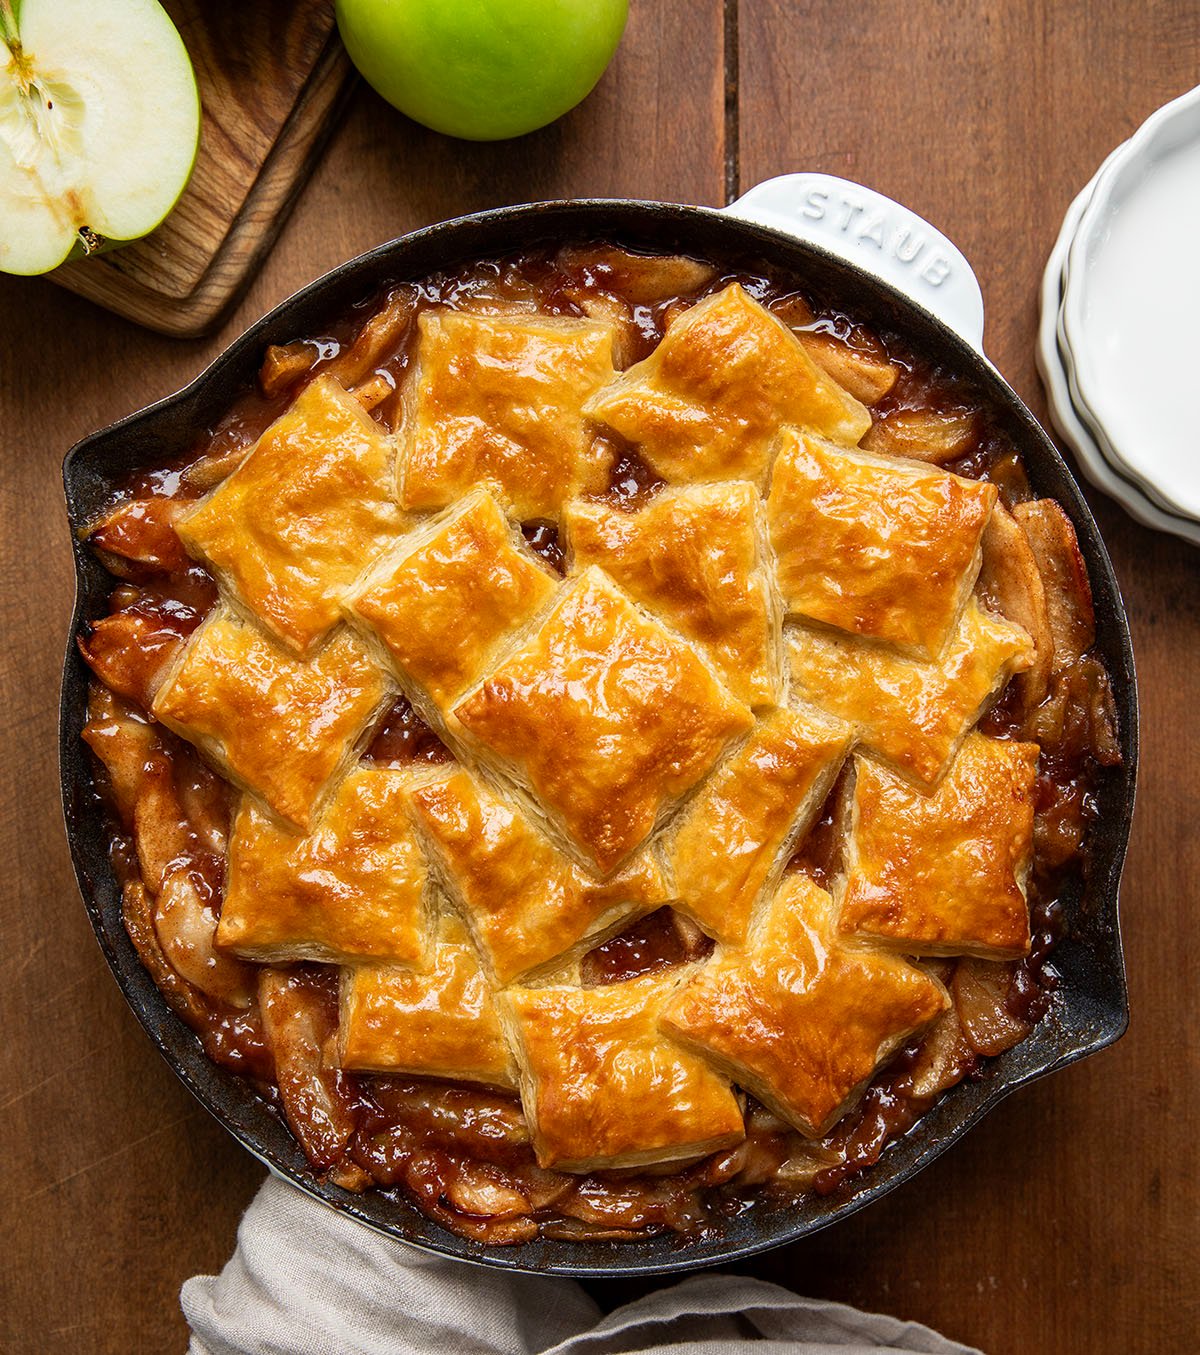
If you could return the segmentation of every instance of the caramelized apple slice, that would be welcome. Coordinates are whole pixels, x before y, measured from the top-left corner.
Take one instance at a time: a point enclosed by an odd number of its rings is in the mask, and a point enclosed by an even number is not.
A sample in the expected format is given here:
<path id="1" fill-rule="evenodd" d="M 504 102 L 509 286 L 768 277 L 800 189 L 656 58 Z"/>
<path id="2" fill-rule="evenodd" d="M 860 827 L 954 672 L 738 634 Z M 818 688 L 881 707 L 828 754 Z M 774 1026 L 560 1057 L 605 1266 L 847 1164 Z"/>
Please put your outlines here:
<path id="1" fill-rule="evenodd" d="M 556 262 L 569 273 L 586 268 L 601 286 L 607 286 L 635 304 L 648 305 L 696 292 L 713 281 L 717 275 L 717 269 L 710 264 L 679 255 L 640 255 L 616 246 L 568 246 L 559 251 Z"/>
<path id="2" fill-rule="evenodd" d="M 177 750 L 175 756 L 175 787 L 183 814 L 196 847 L 201 851 L 215 857 L 223 858 L 226 852 L 232 816 L 231 787 L 188 750 Z"/>
<path id="3" fill-rule="evenodd" d="M 447 1203 L 456 1194 L 464 1164 L 438 1153 L 421 1151 L 413 1154 L 404 1163 L 403 1184 L 415 1198 L 422 1211 L 454 1233 L 490 1245 L 512 1245 L 530 1241 L 538 1235 L 538 1224 L 526 1215 L 492 1217 L 463 1212 Z M 474 1204 L 482 1203 L 481 1196 L 474 1195 Z"/>
<path id="4" fill-rule="evenodd" d="M 792 293 L 768 302 L 768 310 L 790 328 L 798 331 L 813 324 L 816 318 L 812 309 L 806 300 L 798 294 Z"/>
<path id="5" fill-rule="evenodd" d="M 446 1201 L 460 1213 L 485 1218 L 508 1219 L 529 1215 L 531 1203 L 525 1196 L 502 1181 L 498 1172 L 485 1164 L 467 1161 L 456 1163 L 456 1171 L 446 1180 L 444 1193 Z"/>
<path id="6" fill-rule="evenodd" d="M 941 465 L 967 454 L 976 443 L 980 429 L 979 415 L 973 410 L 896 409 L 876 419 L 860 443 L 863 448 L 879 454 L 899 456 Z"/>
<path id="7" fill-rule="evenodd" d="M 1044 499 L 1017 504 L 1012 511 L 1027 538 L 1043 580 L 1050 628 L 1054 644 L 1054 672 L 1060 672 L 1072 665 L 1093 645 L 1095 637 L 1093 602 L 1085 565 L 1070 518 L 1054 500 Z"/>
<path id="8" fill-rule="evenodd" d="M 336 1028 L 336 998 L 332 985 L 305 969 L 282 970 L 263 967 L 260 972 L 258 993 L 266 1038 L 275 1060 L 276 1076 L 286 1118 L 310 1162 L 319 1170 L 328 1170 L 339 1160 L 357 1125 L 358 1113 L 345 1076 L 332 1061 Z"/>
<path id="9" fill-rule="evenodd" d="M 157 727 L 103 684 L 93 682 L 89 689 L 88 718 L 81 735 L 108 772 L 115 808 L 126 829 L 132 829 L 137 799 L 145 780 L 146 768 L 162 756 L 163 748 Z"/>
<path id="10" fill-rule="evenodd" d="M 175 529 L 175 523 L 188 505 L 180 500 L 162 497 L 126 500 L 111 510 L 90 529 L 88 540 L 107 568 L 119 577 L 137 579 L 149 574 L 177 572 L 187 566 L 188 558 Z"/>
<path id="11" fill-rule="evenodd" d="M 386 371 L 376 371 L 368 376 L 362 383 L 354 387 L 351 393 L 366 412 L 370 413 L 391 396 L 396 389 L 394 379 Z"/>
<path id="12" fill-rule="evenodd" d="M 874 405 L 894 387 L 899 375 L 898 369 L 884 357 L 854 347 L 833 335 L 823 331 L 801 330 L 796 336 L 810 357 L 835 381 L 863 404 L 869 406 Z"/>
<path id="13" fill-rule="evenodd" d="M 369 1173 L 351 1159 L 344 1157 L 329 1170 L 326 1180 L 342 1189 L 356 1193 L 363 1193 L 371 1189 L 375 1183 Z"/>
<path id="14" fill-rule="evenodd" d="M 271 345 L 267 347 L 258 378 L 260 388 L 265 396 L 272 398 L 282 394 L 315 366 L 320 356 L 320 348 L 313 341 L 300 341 L 284 345 Z"/>
<path id="15" fill-rule="evenodd" d="M 566 288 L 562 294 L 575 303 L 587 318 L 614 326 L 613 364 L 616 371 L 624 370 L 640 357 L 643 342 L 629 305 L 615 296 L 585 288 Z"/>
<path id="16" fill-rule="evenodd" d="M 1116 766 L 1122 762 L 1114 700 L 1107 672 L 1095 654 L 1088 653 L 1063 670 L 1054 674 L 1049 696 L 1031 715 L 1026 723 L 1026 736 L 1066 757 L 1077 759 L 1090 754 L 1103 766 Z M 1075 784 L 1072 796 L 1083 797 L 1083 787 Z M 1086 825 L 1085 819 L 1077 826 L 1081 833 Z"/>
<path id="17" fill-rule="evenodd" d="M 148 709 L 157 683 L 165 669 L 182 647 L 185 637 L 159 617 L 137 610 L 115 611 L 91 624 L 85 637 L 80 637 L 78 642 L 81 655 L 99 679 L 115 692 Z"/>
<path id="18" fill-rule="evenodd" d="M 246 458 L 257 439 L 250 437 L 243 441 L 239 441 L 203 457 L 185 470 L 180 479 L 193 492 L 204 493 L 213 488 L 231 474 Z"/>
<path id="19" fill-rule="evenodd" d="M 352 343 L 323 367 L 322 374 L 334 377 L 348 390 L 360 385 L 382 362 L 395 353 L 402 343 L 406 331 L 416 312 L 416 298 L 414 289 L 400 287 L 390 293 L 383 306 L 365 322 Z"/>
<path id="20" fill-rule="evenodd" d="M 133 813 L 133 834 L 142 880 L 151 893 L 157 895 L 174 868 L 187 862 L 194 849 L 186 812 L 176 789 L 171 758 L 163 755 L 152 759 L 145 765 Z"/>
<path id="21" fill-rule="evenodd" d="M 250 1007 L 254 997 L 256 978 L 254 967 L 213 947 L 218 916 L 211 903 L 202 897 L 191 871 L 178 867 L 165 878 L 157 899 L 154 916 L 155 931 L 164 955 L 176 972 L 189 984 L 223 1005 L 244 1010 Z"/>
<path id="22" fill-rule="evenodd" d="M 909 1074 L 912 1095 L 920 1099 L 931 1098 L 960 1081 L 976 1064 L 978 1055 L 966 1037 L 957 1011 L 952 1007 L 939 1017 L 923 1040 Z"/>
<path id="23" fill-rule="evenodd" d="M 787 1158 L 779 1166 L 774 1179 L 795 1189 L 810 1189 L 819 1173 L 837 1165 L 843 1160 L 840 1154 L 819 1141 L 807 1141 L 794 1134 L 791 1149 Z"/>
<path id="24" fill-rule="evenodd" d="M 955 1007 L 966 1041 L 976 1054 L 994 1056 L 1017 1044 L 1029 1034 L 1033 1026 L 1011 1013 L 1007 1001 L 1012 981 L 1012 963 L 967 958 L 961 961 L 955 973 L 951 989 Z"/>
<path id="25" fill-rule="evenodd" d="M 1026 710 L 1036 707 L 1047 695 L 1054 657 L 1054 638 L 1051 630 L 1043 580 L 1027 538 L 1015 519 L 1001 503 L 997 503 L 982 536 L 982 564 L 977 587 L 983 601 L 1008 620 L 1022 627 L 1030 636 L 1034 646 L 1034 662 L 1030 669 L 1016 678 Z"/>
<path id="26" fill-rule="evenodd" d="M 154 901 L 140 881 L 130 881 L 124 885 L 122 892 L 122 918 L 126 930 L 141 962 L 172 1009 L 194 1029 L 202 1029 L 208 1012 L 202 998 L 176 971 L 166 958 L 160 945 L 154 923 Z"/>

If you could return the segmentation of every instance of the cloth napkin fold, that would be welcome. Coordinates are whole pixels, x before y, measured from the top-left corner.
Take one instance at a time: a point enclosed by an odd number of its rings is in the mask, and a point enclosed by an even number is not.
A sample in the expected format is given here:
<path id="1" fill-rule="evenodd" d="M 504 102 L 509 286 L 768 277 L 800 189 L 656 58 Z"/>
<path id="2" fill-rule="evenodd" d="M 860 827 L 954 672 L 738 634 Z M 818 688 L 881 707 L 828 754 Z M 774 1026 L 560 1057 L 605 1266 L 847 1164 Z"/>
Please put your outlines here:
<path id="1" fill-rule="evenodd" d="M 606 1315 L 578 1283 L 564 1278 L 519 1275 L 469 1266 L 399 1244 L 338 1213 L 281 1180 L 269 1176 L 239 1225 L 237 1249 L 219 1276 L 195 1276 L 183 1285 L 181 1306 L 193 1332 L 188 1355 L 649 1355 L 865 1355 L 880 1352 L 918 1352 L 927 1355 L 980 1355 L 922 1326 L 828 1302 L 799 1297 L 776 1285 L 746 1277 L 699 1274 Z"/>

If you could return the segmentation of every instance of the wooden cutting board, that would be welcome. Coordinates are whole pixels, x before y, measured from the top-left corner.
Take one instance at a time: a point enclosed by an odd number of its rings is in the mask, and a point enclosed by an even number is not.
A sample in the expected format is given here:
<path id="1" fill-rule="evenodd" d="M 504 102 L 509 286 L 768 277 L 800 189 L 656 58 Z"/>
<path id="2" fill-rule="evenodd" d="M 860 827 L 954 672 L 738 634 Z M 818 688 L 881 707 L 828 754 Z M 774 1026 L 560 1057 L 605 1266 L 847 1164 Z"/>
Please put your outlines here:
<path id="1" fill-rule="evenodd" d="M 201 139 L 195 170 L 186 191 L 164 224 L 144 240 L 104 255 L 62 266 L 49 276 L 60 285 L 144 326 L 175 337 L 194 337 L 213 329 L 247 284 L 281 228 L 322 147 L 351 84 L 351 68 L 337 35 L 331 0 L 255 0 L 251 3 L 216 3 L 212 0 L 164 0 L 164 5 L 179 28 L 195 67 L 202 105 Z"/>

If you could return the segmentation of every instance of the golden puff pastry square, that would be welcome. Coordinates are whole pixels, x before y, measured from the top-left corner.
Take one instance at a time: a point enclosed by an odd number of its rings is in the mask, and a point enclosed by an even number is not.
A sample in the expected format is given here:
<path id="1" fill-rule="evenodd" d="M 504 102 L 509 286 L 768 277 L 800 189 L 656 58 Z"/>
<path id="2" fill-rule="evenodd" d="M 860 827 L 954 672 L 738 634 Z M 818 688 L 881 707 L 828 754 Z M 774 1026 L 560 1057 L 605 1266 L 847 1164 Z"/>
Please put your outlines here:
<path id="1" fill-rule="evenodd" d="M 761 487 L 765 484 L 775 438 L 783 425 L 805 425 L 841 443 L 856 444 L 872 424 L 868 410 L 814 363 L 793 333 L 735 282 L 678 316 L 654 351 L 602 390 L 587 406 L 588 413 L 637 445 L 642 458 L 668 482 L 748 480 Z"/>
<path id="2" fill-rule="evenodd" d="M 743 743 L 709 776 L 668 828 L 660 850 L 677 909 L 687 913 L 708 935 L 734 945 L 744 941 L 761 898 L 775 887 L 788 858 L 819 811 L 849 750 L 851 728 L 812 712 L 782 708 L 763 716 Z"/>
<path id="3" fill-rule="evenodd" d="M 340 626 L 310 658 L 300 659 L 227 604 L 219 604 L 194 634 L 161 683 L 151 704 L 154 717 L 196 746 L 230 781 L 260 796 L 277 815 L 303 830 L 313 827 L 327 789 L 351 763 L 374 720 L 395 691 L 357 636 Z"/>
<path id="4" fill-rule="evenodd" d="M 177 522 L 177 532 L 190 552 L 206 561 L 220 580 L 266 627 L 298 652 L 308 652 L 340 618 L 340 601 L 366 566 L 404 529 L 405 519 L 394 499 L 394 441 L 333 378 L 317 378 L 303 390 L 289 409 L 266 429 L 240 467 Z"/>
<path id="5" fill-rule="evenodd" d="M 407 795 L 414 775 L 405 769 L 360 764 L 342 779 L 311 834 L 296 834 L 244 796 L 235 816 L 228 849 L 226 889 L 216 936 L 219 944 L 246 958 L 274 964 L 305 960 L 342 964 L 368 960 L 413 964 L 423 960 L 426 950 L 425 886 L 427 873 L 423 853 L 407 811 Z"/>
<path id="6" fill-rule="evenodd" d="M 1031 641 L 1023 630 L 985 612 L 972 599 L 965 609 L 957 630 L 941 656 L 934 663 L 914 660 L 877 644 L 817 628 L 790 625 L 786 631 L 791 673 L 797 696 L 851 724 L 863 745 L 910 779 L 927 786 L 940 779 L 961 742 L 1011 676 L 1028 668 L 1033 656 Z"/>
<path id="7" fill-rule="evenodd" d="M 727 691 L 703 659 L 691 647 L 645 615 L 598 569 L 589 569 L 567 586 L 540 629 L 454 710 L 456 718 L 471 735 L 477 752 L 509 777 L 540 806 L 549 827 L 556 829 L 604 876 L 611 874 L 649 835 L 661 814 L 706 775 L 730 740 L 752 726 L 752 712 Z"/>
<path id="8" fill-rule="evenodd" d="M 876 1071 L 906 1040 L 920 1032 L 949 1006 L 948 996 L 938 981 L 896 955 L 847 949 L 836 938 L 831 897 L 800 872 L 787 875 L 766 916 L 747 947 L 722 950 L 679 989 L 663 1008 L 660 1028 L 710 1062 L 806 1136 L 821 1137 L 853 1106 Z"/>
<path id="9" fill-rule="evenodd" d="M 659 907 L 668 897 L 661 872 L 650 856 L 643 852 L 613 878 L 603 882 L 579 867 L 532 824 L 516 805 L 501 798 L 464 770 L 417 788 L 412 795 L 413 807 L 441 883 L 463 915 L 493 976 L 502 985 L 553 961 L 563 962 L 607 937 L 631 919 Z"/>
<path id="10" fill-rule="evenodd" d="M 497 1010 L 495 994 L 462 922 L 449 914 L 441 920 L 425 967 L 367 964 L 344 968 L 340 978 L 338 1044 L 339 1062 L 344 1069 L 466 1081 L 515 1090 L 515 1071 Z"/>
<path id="11" fill-rule="evenodd" d="M 1025 885 L 1032 856 L 1035 782 L 1039 749 L 1035 744 L 996 740 L 972 732 L 937 788 L 926 794 L 868 758 L 856 758 L 847 849 L 847 868 L 837 928 L 842 935 L 916 956 L 967 954 L 996 959 L 1020 957 L 1029 951 L 1030 931 Z"/>
<path id="12" fill-rule="evenodd" d="M 754 484 L 735 481 L 664 489 L 636 512 L 622 511 L 602 502 L 579 500 L 565 507 L 563 521 L 573 571 L 599 565 L 633 598 L 703 650 L 732 693 L 751 707 L 774 704 L 781 695 L 783 674 L 781 612 L 771 576 L 761 501 Z"/>
<path id="13" fill-rule="evenodd" d="M 581 409 L 586 401 L 613 377 L 613 327 L 607 323 L 526 314 L 474 315 L 431 309 L 420 316 L 416 364 L 406 390 L 404 427 L 401 431 L 401 501 L 411 509 L 436 509 L 447 505 L 478 484 L 488 484 L 509 513 L 520 521 L 556 520 L 562 503 L 575 495 L 604 489 L 608 458 L 596 446 Z"/>
<path id="14" fill-rule="evenodd" d="M 522 1101 L 540 1166 L 571 1172 L 642 1167 L 697 1158 L 740 1141 L 745 1135 L 742 1109 L 727 1079 L 698 1057 L 667 1038 L 658 1030 L 658 1016 L 680 978 L 676 970 L 597 987 L 512 988 L 499 995 L 500 1008 L 518 1064 Z"/>
<path id="15" fill-rule="evenodd" d="M 952 635 L 981 567 L 981 537 L 999 495 L 995 485 L 956 476 L 929 466 L 904 463 L 843 450 L 802 430 L 784 431 L 772 471 L 767 508 L 778 582 L 788 612 L 891 645 L 917 658 L 936 659 Z"/>
<path id="16" fill-rule="evenodd" d="M 559 582 L 525 545 L 490 493 L 482 489 L 470 493 L 454 507 L 406 537 L 364 577 L 346 601 L 347 615 L 378 641 L 380 655 L 413 698 L 426 700 L 443 720 L 457 698 L 484 675 L 486 663 L 502 640 L 530 619 L 550 598 Z"/>

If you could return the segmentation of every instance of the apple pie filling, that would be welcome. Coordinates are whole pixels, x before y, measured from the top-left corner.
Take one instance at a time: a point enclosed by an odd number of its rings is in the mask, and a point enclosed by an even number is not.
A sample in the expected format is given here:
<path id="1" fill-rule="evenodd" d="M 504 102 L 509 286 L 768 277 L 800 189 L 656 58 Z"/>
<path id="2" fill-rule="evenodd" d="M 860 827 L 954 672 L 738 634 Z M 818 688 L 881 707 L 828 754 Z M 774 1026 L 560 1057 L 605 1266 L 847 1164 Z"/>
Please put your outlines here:
<path id="1" fill-rule="evenodd" d="M 1053 951 L 1085 867 L 1098 778 L 1120 760 L 1107 675 L 1095 653 L 1090 591 L 1069 520 L 1055 502 L 1034 497 L 1015 452 L 964 383 L 779 279 L 598 244 L 486 262 L 392 288 L 319 334 L 267 349 L 257 384 L 190 447 L 122 484 L 87 540 L 115 578 L 108 608 L 79 641 L 93 675 L 85 737 L 113 820 L 113 855 L 129 938 L 167 1001 L 217 1062 L 246 1078 L 286 1119 L 316 1174 L 349 1190 L 396 1192 L 451 1231 L 489 1243 L 707 1234 L 752 1200 L 845 1190 L 944 1093 L 1026 1036 L 1054 1005 Z"/>

